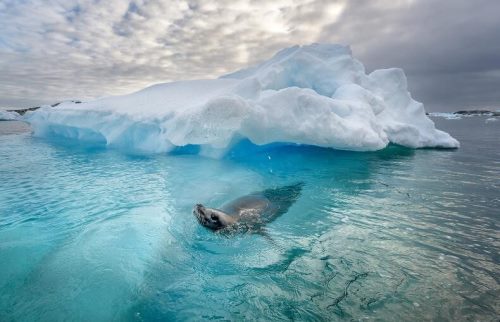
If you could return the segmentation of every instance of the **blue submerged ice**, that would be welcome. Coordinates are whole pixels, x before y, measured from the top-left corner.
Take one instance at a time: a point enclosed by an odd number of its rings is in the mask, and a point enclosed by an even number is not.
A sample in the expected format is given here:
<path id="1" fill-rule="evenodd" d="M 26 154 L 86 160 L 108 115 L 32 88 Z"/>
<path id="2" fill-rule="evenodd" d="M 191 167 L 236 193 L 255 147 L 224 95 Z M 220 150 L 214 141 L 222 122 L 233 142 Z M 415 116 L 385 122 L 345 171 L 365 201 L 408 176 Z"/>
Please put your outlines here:
<path id="1" fill-rule="evenodd" d="M 239 142 L 246 139 L 257 145 L 280 143 L 302 144 L 346 150 L 367 151 L 380 150 L 393 143 L 413 148 L 428 147 L 456 148 L 460 144 L 448 134 L 435 128 L 434 124 L 426 115 L 422 104 L 412 99 L 407 89 L 406 77 L 400 68 L 376 70 L 367 75 L 361 62 L 353 58 L 349 47 L 338 45 L 314 44 L 307 46 L 296 46 L 282 50 L 269 60 L 256 66 L 223 76 L 218 79 L 183 81 L 155 85 L 129 95 L 110 97 L 82 103 L 66 102 L 54 107 L 46 106 L 27 114 L 24 119 L 31 123 L 36 136 L 44 137 L 59 136 L 121 149 L 143 152 L 169 152 L 188 145 L 199 145 L 201 154 L 221 157 L 226 154 Z"/>

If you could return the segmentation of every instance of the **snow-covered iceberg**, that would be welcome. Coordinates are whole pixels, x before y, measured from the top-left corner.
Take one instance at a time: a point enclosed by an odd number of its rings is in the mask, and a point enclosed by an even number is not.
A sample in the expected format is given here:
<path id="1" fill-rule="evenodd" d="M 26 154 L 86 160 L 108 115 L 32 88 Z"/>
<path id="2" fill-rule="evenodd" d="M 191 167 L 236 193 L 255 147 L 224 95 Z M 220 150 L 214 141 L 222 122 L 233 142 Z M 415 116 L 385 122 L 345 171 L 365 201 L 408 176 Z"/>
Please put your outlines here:
<path id="1" fill-rule="evenodd" d="M 17 113 L 12 111 L 0 110 L 0 121 L 9 121 L 18 120 L 20 117 L 21 116 Z"/>
<path id="2" fill-rule="evenodd" d="M 457 114 L 453 113 L 445 112 L 432 112 L 428 114 L 428 115 L 432 117 L 439 117 L 444 118 L 448 120 L 455 120 L 462 119 L 462 115 Z"/>
<path id="3" fill-rule="evenodd" d="M 201 145 L 201 151 L 223 153 L 240 140 L 247 139 L 259 145 L 277 142 L 303 144 L 340 149 L 366 151 L 382 149 L 391 142 L 413 148 L 426 147 L 439 147 L 454 148 L 459 146 L 459 142 L 446 133 L 436 129 L 433 122 L 426 116 L 423 105 L 413 100 L 407 90 L 406 76 L 400 68 L 377 70 L 367 75 L 361 62 L 353 58 L 349 47 L 338 45 L 315 44 L 307 46 L 296 46 L 282 50 L 269 60 L 256 66 L 223 76 L 219 79 L 182 81 L 155 85 L 132 94 L 105 98 L 78 104 L 71 102 L 62 103 L 55 107 L 45 106 L 26 115 L 25 119 L 32 124 L 36 136 L 60 136 L 88 141 L 100 142 L 109 146 L 148 152 L 165 152 L 186 145 Z"/>

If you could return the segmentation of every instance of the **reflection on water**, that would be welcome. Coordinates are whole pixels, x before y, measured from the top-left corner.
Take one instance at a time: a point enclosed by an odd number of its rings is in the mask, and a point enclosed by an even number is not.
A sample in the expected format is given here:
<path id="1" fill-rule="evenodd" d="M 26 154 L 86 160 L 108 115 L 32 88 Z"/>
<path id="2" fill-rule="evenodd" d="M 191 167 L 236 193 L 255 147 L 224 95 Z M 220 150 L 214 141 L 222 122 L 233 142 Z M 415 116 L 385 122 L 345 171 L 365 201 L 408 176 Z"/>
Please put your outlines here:
<path id="1" fill-rule="evenodd" d="M 0 135 L 4 135 L 17 134 L 26 133 L 31 131 L 31 127 L 27 123 L 18 121 L 1 121 L 0 119 Z"/>
<path id="2" fill-rule="evenodd" d="M 0 320 L 180 320 L 226 319 L 307 320 L 495 320 L 500 313 L 498 209 L 500 205 L 500 148 L 497 143 L 500 128 L 478 118 L 442 122 L 438 125 L 460 139 L 463 147 L 457 150 L 412 150 L 393 146 L 375 153 L 357 153 L 298 146 L 270 146 L 257 148 L 244 142 L 223 160 L 213 160 L 188 154 L 144 156 L 131 156 L 99 148 L 47 142 L 24 135 L 0 136 L 0 256 L 2 263 L 0 278 Z M 247 193 L 299 181 L 306 182 L 301 197 L 287 213 L 266 227 L 274 242 L 257 235 L 240 235 L 230 239 L 202 228 L 191 213 L 193 205 L 199 202 L 214 207 Z"/>

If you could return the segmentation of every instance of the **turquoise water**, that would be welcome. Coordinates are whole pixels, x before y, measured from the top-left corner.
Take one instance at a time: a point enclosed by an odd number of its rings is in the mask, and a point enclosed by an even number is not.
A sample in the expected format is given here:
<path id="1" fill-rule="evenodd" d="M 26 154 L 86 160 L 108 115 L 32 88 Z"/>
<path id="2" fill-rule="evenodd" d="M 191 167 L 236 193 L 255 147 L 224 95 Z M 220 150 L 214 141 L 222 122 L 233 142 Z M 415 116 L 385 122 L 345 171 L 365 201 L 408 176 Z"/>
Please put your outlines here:
<path id="1" fill-rule="evenodd" d="M 137 156 L 98 147 L 80 146 L 74 142 L 48 141 L 17 133 L 0 136 L 0 321 L 73 321 L 274 320 L 349 320 L 418 321 L 497 320 L 500 313 L 500 230 L 500 124 L 477 117 L 460 120 L 436 120 L 438 127 L 448 131 L 463 143 L 459 150 L 409 149 L 393 146 L 375 153 L 358 153 L 294 146 L 255 147 L 244 143 L 223 161 L 204 158 L 189 153 L 190 148 L 172 155 Z M 259 235 L 220 236 L 200 226 L 190 211 L 196 202 L 216 207 L 229 200 L 248 193 L 300 181 L 305 183 L 302 195 L 287 213 L 267 226 L 272 241 Z"/>

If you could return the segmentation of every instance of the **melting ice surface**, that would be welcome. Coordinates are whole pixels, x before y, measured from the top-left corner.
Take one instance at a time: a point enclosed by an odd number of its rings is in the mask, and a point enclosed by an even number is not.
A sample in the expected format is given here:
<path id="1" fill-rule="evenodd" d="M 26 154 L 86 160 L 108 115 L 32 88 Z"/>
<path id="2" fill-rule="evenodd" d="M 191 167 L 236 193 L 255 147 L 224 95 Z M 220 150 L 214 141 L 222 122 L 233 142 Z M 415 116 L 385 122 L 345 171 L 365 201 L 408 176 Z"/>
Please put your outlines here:
<path id="1" fill-rule="evenodd" d="M 200 154 L 216 156 L 224 155 L 237 143 L 245 139 L 259 145 L 278 142 L 303 144 L 347 150 L 369 151 L 382 149 L 391 142 L 412 148 L 427 147 L 458 147 L 459 142 L 446 133 L 436 129 L 433 123 L 426 115 L 422 104 L 413 100 L 407 90 L 406 77 L 401 69 L 377 70 L 367 75 L 362 64 L 352 57 L 350 48 L 338 45 L 313 44 L 309 46 L 296 46 L 282 50 L 269 60 L 259 65 L 224 76 L 219 79 L 184 81 L 155 85 L 129 95 L 105 98 L 79 104 L 69 102 L 53 107 L 47 106 L 27 115 L 26 119 L 33 125 L 36 136 L 62 136 L 130 150 L 149 152 L 160 152 L 171 151 L 180 146 L 193 145 L 201 146 Z"/>
<path id="2" fill-rule="evenodd" d="M 500 170 L 499 124 L 479 117 L 452 121 L 436 119 L 437 124 L 461 140 L 463 148 L 452 150 L 410 149 L 392 145 L 377 152 L 356 152 L 301 146 L 268 145 L 260 147 L 244 141 L 219 160 L 197 156 L 195 148 L 168 154 L 130 155 L 114 150 L 55 138 L 42 140 L 27 134 L 0 135 L 0 321 L 120 321 L 281 320 L 317 321 L 321 320 L 436 321 L 493 321 L 500 315 L 498 272 L 500 268 L 499 208 Z M 274 243 L 258 235 L 243 235 L 227 238 L 201 227 L 190 211 L 197 201 L 215 207 L 241 195 L 298 181 L 305 183 L 302 195 L 288 212 L 266 227 Z"/>

